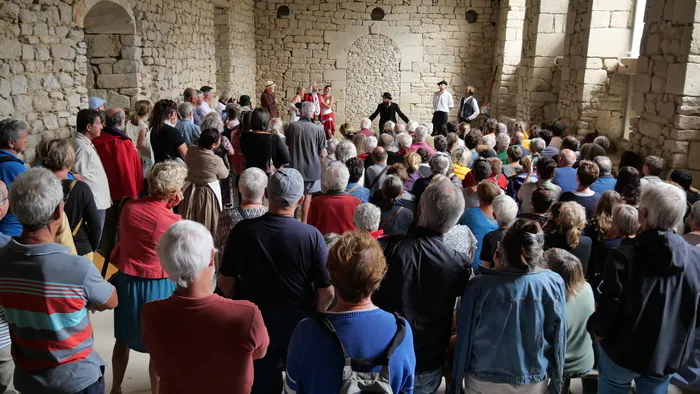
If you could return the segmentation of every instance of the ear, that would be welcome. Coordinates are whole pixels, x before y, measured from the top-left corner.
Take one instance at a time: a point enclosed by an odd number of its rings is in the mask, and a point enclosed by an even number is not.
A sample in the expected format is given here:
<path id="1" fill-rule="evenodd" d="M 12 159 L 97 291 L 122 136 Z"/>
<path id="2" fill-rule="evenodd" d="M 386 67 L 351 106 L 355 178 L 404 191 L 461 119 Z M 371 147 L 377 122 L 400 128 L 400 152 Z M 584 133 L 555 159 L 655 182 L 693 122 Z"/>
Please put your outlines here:
<path id="1" fill-rule="evenodd" d="M 297 205 L 301 206 L 305 200 L 305 195 L 302 195 L 302 196 L 298 202 L 297 201 Z"/>
<path id="2" fill-rule="evenodd" d="M 216 249 L 212 249 L 211 251 L 210 258 L 210 262 L 208 266 L 209 267 L 214 267 L 215 265 Z"/>
<path id="3" fill-rule="evenodd" d="M 63 219 L 62 218 L 62 215 L 64 211 L 64 209 L 63 202 L 61 202 L 55 209 L 52 215 L 52 218 L 54 221 Z"/>

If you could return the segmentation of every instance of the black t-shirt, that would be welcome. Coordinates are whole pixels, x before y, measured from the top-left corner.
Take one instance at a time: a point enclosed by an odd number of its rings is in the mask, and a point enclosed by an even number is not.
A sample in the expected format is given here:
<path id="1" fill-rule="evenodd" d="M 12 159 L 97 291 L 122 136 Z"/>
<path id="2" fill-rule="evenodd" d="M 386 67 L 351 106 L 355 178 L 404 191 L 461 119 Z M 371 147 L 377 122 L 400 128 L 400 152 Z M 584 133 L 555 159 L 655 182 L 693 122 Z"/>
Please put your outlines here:
<path id="1" fill-rule="evenodd" d="M 316 228 L 300 222 L 293 218 L 273 214 L 269 212 L 260 217 L 241 221 L 231 230 L 222 260 L 220 274 L 229 277 L 239 277 L 236 286 L 236 298 L 250 301 L 256 304 L 264 315 L 270 313 L 300 311 L 311 312 L 315 311 L 316 289 L 330 286 L 328 273 L 326 269 L 327 248 L 322 235 Z"/>
<path id="2" fill-rule="evenodd" d="M 180 154 L 177 148 L 186 142 L 180 131 L 170 125 L 164 124 L 157 133 L 151 132 L 150 139 L 154 157 L 154 162 L 157 163 L 174 159 L 181 158 Z"/>
<path id="3" fill-rule="evenodd" d="M 595 193 L 590 196 L 582 196 L 573 192 L 567 192 L 562 194 L 559 201 L 564 202 L 573 201 L 578 203 L 584 207 L 586 211 L 586 217 L 589 221 L 595 214 L 597 207 L 599 201 L 602 195 L 601 193 Z"/>
<path id="4" fill-rule="evenodd" d="M 483 239 L 483 245 L 479 256 L 480 260 L 489 262 L 493 262 L 493 257 L 503 237 L 505 230 L 504 228 L 500 228 L 486 234 Z"/>
<path id="5" fill-rule="evenodd" d="M 275 167 L 278 168 L 290 162 L 290 158 L 287 146 L 282 140 L 279 135 L 267 133 L 245 132 L 241 134 L 241 147 L 242 153 L 246 161 L 246 168 L 256 167 L 265 171 L 266 169 L 268 158 L 271 155 Z"/>
<path id="6" fill-rule="evenodd" d="M 75 186 L 71 189 L 72 180 L 63 180 L 62 183 L 64 197 L 68 197 L 64 205 L 64 210 L 72 231 L 80 224 L 80 228 L 73 238 L 77 253 L 80 255 L 84 255 L 94 251 L 99 245 L 101 234 L 101 226 L 97 214 L 96 206 L 93 194 L 89 186 L 85 182 L 79 181 L 75 182 Z"/>
<path id="7" fill-rule="evenodd" d="M 545 250 L 555 248 L 559 248 L 570 252 L 580 260 L 582 264 L 584 274 L 587 274 L 588 265 L 591 254 L 592 246 L 592 239 L 584 235 L 580 235 L 579 239 L 579 243 L 576 248 L 570 248 L 567 241 L 565 233 L 556 232 L 545 235 Z"/>

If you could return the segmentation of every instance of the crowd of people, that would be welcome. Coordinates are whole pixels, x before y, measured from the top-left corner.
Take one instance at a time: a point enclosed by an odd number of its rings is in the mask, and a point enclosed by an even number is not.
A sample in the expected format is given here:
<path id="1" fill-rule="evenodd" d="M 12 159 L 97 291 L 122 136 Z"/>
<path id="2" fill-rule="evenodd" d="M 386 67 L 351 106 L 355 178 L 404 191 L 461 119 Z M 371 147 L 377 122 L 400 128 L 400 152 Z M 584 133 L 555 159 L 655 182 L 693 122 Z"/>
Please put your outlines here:
<path id="1" fill-rule="evenodd" d="M 151 393 L 241 393 L 270 394 L 379 392 L 435 394 L 445 379 L 448 393 L 568 393 L 571 379 L 584 378 L 584 393 L 627 394 L 635 381 L 637 393 L 665 393 L 671 383 L 686 390 L 700 390 L 700 330 L 700 196 L 688 171 L 666 169 L 663 158 L 624 152 L 614 167 L 611 142 L 603 136 L 581 140 L 567 133 L 562 123 L 508 126 L 494 118 L 483 120 L 471 86 L 459 102 L 457 122 L 448 121 L 454 101 L 444 80 L 437 85 L 432 122 L 410 120 L 386 92 L 376 111 L 358 125 L 342 124 L 336 130 L 331 86 L 299 88 L 289 106 L 291 122 L 281 121 L 273 81 L 267 81 L 257 109 L 248 95 L 235 99 L 208 86 L 185 90 L 181 100 L 137 101 L 132 108 L 104 108 L 105 101 L 94 96 L 78 114 L 72 139 L 44 139 L 36 148 L 35 164 L 23 161 L 30 131 L 26 122 L 9 119 L 0 122 L 0 393 L 104 394 L 106 364 L 94 350 L 91 313 L 114 308 L 113 394 L 121 394 L 131 350 L 150 354 Z M 108 276 L 110 263 L 118 272 Z"/>

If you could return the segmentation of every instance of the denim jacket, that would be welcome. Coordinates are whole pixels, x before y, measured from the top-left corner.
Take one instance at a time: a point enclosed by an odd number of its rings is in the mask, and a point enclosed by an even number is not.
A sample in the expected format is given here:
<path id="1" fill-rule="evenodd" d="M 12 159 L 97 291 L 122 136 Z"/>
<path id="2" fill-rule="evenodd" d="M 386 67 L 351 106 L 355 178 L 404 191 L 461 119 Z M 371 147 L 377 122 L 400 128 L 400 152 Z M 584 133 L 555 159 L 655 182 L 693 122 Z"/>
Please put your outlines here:
<path id="1" fill-rule="evenodd" d="M 549 270 L 543 270 L 527 273 L 511 268 L 493 271 L 480 266 L 480 275 L 472 279 L 466 287 L 458 315 L 458 332 L 453 369 L 453 386 L 447 393 L 458 394 L 465 376 L 469 373 L 481 381 L 519 385 L 538 383 L 550 377 L 548 389 L 551 394 L 561 391 L 566 348 L 566 310 L 565 287 L 562 277 Z"/>

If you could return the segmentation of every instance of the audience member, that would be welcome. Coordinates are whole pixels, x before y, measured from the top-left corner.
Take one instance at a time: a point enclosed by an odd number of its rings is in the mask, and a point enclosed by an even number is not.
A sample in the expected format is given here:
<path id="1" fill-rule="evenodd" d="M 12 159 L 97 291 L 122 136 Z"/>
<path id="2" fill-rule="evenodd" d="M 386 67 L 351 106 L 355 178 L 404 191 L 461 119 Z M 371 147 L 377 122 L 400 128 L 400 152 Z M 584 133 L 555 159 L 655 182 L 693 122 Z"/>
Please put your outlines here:
<path id="1" fill-rule="evenodd" d="M 175 126 L 178 118 L 177 109 L 177 105 L 171 100 L 164 99 L 159 101 L 155 104 L 150 124 L 151 131 L 150 136 L 150 140 L 153 151 L 154 162 L 159 163 L 168 160 L 179 160 L 184 162 L 187 150 L 187 145 L 185 139 L 182 134 Z"/>
<path id="2" fill-rule="evenodd" d="M 365 179 L 365 185 L 370 191 L 370 195 L 372 195 L 381 187 L 388 168 L 387 162 L 388 156 L 385 149 L 377 146 L 371 153 L 375 164 L 368 168 L 367 169 Z"/>
<path id="3" fill-rule="evenodd" d="M 453 168 L 453 172 L 459 179 L 459 184 L 465 178 L 466 174 L 472 170 L 469 167 L 469 156 L 467 150 L 463 148 L 456 148 L 451 152 L 451 156 Z"/>
<path id="4" fill-rule="evenodd" d="M 689 224 L 690 232 L 686 233 L 683 237 L 686 241 L 692 245 L 696 246 L 700 246 L 700 202 L 696 202 L 692 207 L 689 217 Z"/>
<path id="5" fill-rule="evenodd" d="M 118 303 L 115 288 L 104 280 L 93 264 L 87 258 L 70 255 L 65 247 L 54 243 L 63 215 L 63 193 L 60 180 L 47 169 L 35 168 L 26 171 L 14 178 L 9 197 L 11 210 L 23 228 L 21 235 L 13 237 L 6 246 L 0 249 L 0 298 L 12 338 L 12 355 L 15 361 L 14 386 L 21 393 L 103 393 L 105 389 L 103 371 L 106 365 L 94 349 L 92 326 L 90 322 L 90 310 L 102 311 L 115 308 Z M 18 288 L 18 283 L 31 284 Z"/>
<path id="6" fill-rule="evenodd" d="M 484 237 L 489 233 L 498 229 L 499 225 L 493 214 L 493 201 L 502 193 L 497 184 L 490 180 L 486 179 L 479 182 L 477 189 L 477 193 L 479 202 L 479 207 L 467 208 L 459 220 L 459 224 L 468 226 L 476 238 L 478 243 L 475 256 L 472 264 L 475 271 L 481 262 L 481 252 L 484 246 Z"/>
<path id="7" fill-rule="evenodd" d="M 413 392 L 416 361 L 413 345 L 414 338 L 410 327 L 405 319 L 378 308 L 372 303 L 372 295 L 378 288 L 387 270 L 385 259 L 377 242 L 364 231 L 352 231 L 344 234 L 330 250 L 327 265 L 331 281 L 338 294 L 338 304 L 328 312 L 313 319 L 305 319 L 294 329 L 289 347 L 284 394 L 303 392 L 333 393 L 343 386 L 350 368 L 365 373 L 385 373 L 392 393 Z M 375 360 L 371 365 L 351 366 L 350 359 Z M 384 358 L 388 363 L 380 367 Z"/>
<path id="8" fill-rule="evenodd" d="M 419 171 L 423 177 L 428 177 L 432 175 L 432 171 L 430 165 L 430 160 L 433 155 L 431 155 L 428 149 L 424 148 L 420 148 L 415 152 L 420 156 L 421 160 L 421 164 L 419 168 Z"/>
<path id="9" fill-rule="evenodd" d="M 529 213 L 533 211 L 532 200 L 532 194 L 534 190 L 540 187 L 546 188 L 550 191 L 553 202 L 557 202 L 562 194 L 562 190 L 560 186 L 556 185 L 552 182 L 556 168 L 556 164 L 552 159 L 546 158 L 541 158 L 536 164 L 538 179 L 536 182 L 524 182 L 518 191 L 517 196 L 521 203 L 521 213 Z"/>
<path id="10" fill-rule="evenodd" d="M 605 150 L 599 145 L 592 143 L 588 143 L 581 146 L 579 159 L 584 160 L 593 161 L 596 157 L 603 156 L 607 154 Z"/>
<path id="11" fill-rule="evenodd" d="M 605 191 L 614 190 L 617 181 L 614 177 L 612 173 L 612 162 L 609 157 L 605 156 L 599 156 L 594 159 L 594 163 L 598 166 L 599 170 L 599 176 L 597 180 L 591 186 L 591 190 L 597 193 L 604 193 Z"/>
<path id="12" fill-rule="evenodd" d="M 587 274 L 589 260 L 591 255 L 592 245 L 592 239 L 582 234 L 586 224 L 585 210 L 582 206 L 575 202 L 565 202 L 561 205 L 557 219 L 557 226 L 553 232 L 546 234 L 545 239 L 545 249 L 559 248 L 570 252 L 579 259 L 582 265 L 584 274 Z"/>
<path id="13" fill-rule="evenodd" d="M 379 228 L 381 216 L 380 208 L 373 204 L 365 202 L 359 205 L 355 210 L 353 217 L 353 222 L 358 230 L 363 230 L 369 232 L 374 239 L 378 239 L 385 236 L 384 231 Z M 334 234 L 333 232 L 328 234 Z"/>
<path id="14" fill-rule="evenodd" d="M 478 184 L 483 180 L 490 179 L 492 172 L 492 168 L 490 162 L 484 159 L 479 159 L 472 164 L 472 171 L 469 172 L 465 178 L 466 179 L 471 176 L 474 181 L 471 185 L 463 189 L 463 193 L 465 201 L 465 205 L 466 209 L 479 207 L 479 203 L 477 189 Z"/>
<path id="15" fill-rule="evenodd" d="M 426 138 L 429 133 L 427 128 L 422 125 L 416 128 L 415 133 L 412 144 L 410 147 L 410 151 L 416 152 L 420 148 L 427 148 L 431 155 L 433 155 L 436 153 L 436 149 L 432 148 L 425 142 Z"/>
<path id="16" fill-rule="evenodd" d="M 518 146 L 509 146 L 506 151 L 507 155 L 507 162 L 502 168 L 502 173 L 506 178 L 510 178 L 522 172 L 522 167 L 520 161 L 522 158 L 522 149 Z"/>
<path id="17" fill-rule="evenodd" d="M 679 187 L 663 183 L 656 183 L 643 188 L 638 217 L 643 230 L 631 243 L 614 249 L 609 257 L 597 299 L 597 308 L 588 321 L 588 330 L 601 345 L 598 386 L 601 392 L 619 392 L 630 390 L 632 381 L 646 392 L 655 393 L 666 392 L 672 374 L 678 371 L 686 363 L 693 352 L 694 340 L 697 334 L 694 317 L 700 307 L 697 295 L 700 290 L 700 251 L 683 240 L 674 230 L 685 214 L 685 195 Z"/>
<path id="18" fill-rule="evenodd" d="M 510 138 L 507 133 L 499 133 L 496 139 L 496 146 L 495 146 L 498 156 L 498 158 L 502 161 L 503 165 L 509 164 L 507 150 L 510 145 Z"/>
<path id="19" fill-rule="evenodd" d="M 619 193 L 612 191 L 608 191 L 602 194 L 594 216 L 589 221 L 588 225 L 586 226 L 584 234 L 592 239 L 592 247 L 587 274 L 592 282 L 602 274 L 609 251 L 613 248 L 619 246 L 623 238 L 612 231 L 613 223 L 613 210 L 615 206 L 623 204 L 623 200 Z"/>
<path id="20" fill-rule="evenodd" d="M 143 169 L 144 178 L 146 178 L 153 164 L 152 150 L 151 148 L 149 127 L 146 122 L 152 113 L 153 105 L 149 100 L 138 100 L 135 104 L 132 112 L 125 127 L 125 133 L 132 141 L 141 158 Z"/>
<path id="21" fill-rule="evenodd" d="M 120 392 L 125 375 L 131 349 L 143 353 L 148 353 L 142 342 L 140 312 L 144 305 L 150 301 L 168 298 L 175 289 L 175 284 L 169 280 L 158 258 L 156 247 L 160 238 L 170 225 L 181 219 L 180 215 L 173 213 L 172 208 L 178 205 L 183 199 L 182 190 L 187 174 L 187 169 L 173 160 L 155 165 L 148 178 L 149 196 L 127 202 L 122 206 L 119 224 L 119 241 L 111 255 L 111 263 L 120 271 L 110 280 L 116 288 L 120 303 L 114 313 L 114 329 L 115 343 L 112 356 L 113 382 L 112 392 Z M 149 362 L 149 370 L 152 392 L 158 392 L 158 377 L 153 368 L 153 364 Z"/>
<path id="22" fill-rule="evenodd" d="M 576 169 L 572 167 L 576 162 L 576 156 L 575 152 L 568 149 L 562 149 L 562 150 L 558 157 L 559 157 L 558 167 L 555 172 L 553 183 L 561 187 L 563 193 L 574 191 L 577 187 L 576 174 Z"/>
<path id="23" fill-rule="evenodd" d="M 645 159 L 644 166 L 642 172 L 644 176 L 640 179 L 640 183 L 641 187 L 654 183 L 661 183 L 664 181 L 659 177 L 663 171 L 665 163 L 664 159 L 660 157 L 654 156 L 649 156 Z"/>
<path id="24" fill-rule="evenodd" d="M 546 129 L 539 132 L 539 137 L 544 141 L 546 146 L 540 155 L 543 157 L 547 157 L 553 159 L 558 156 L 560 152 L 558 148 L 551 146 L 551 142 L 553 135 L 552 131 Z"/>
<path id="25" fill-rule="evenodd" d="M 623 168 L 621 167 L 629 166 L 634 168 L 641 173 L 644 163 L 644 162 L 641 158 L 638 153 L 631 151 L 624 151 L 621 155 L 619 163 L 618 168 Z"/>
<path id="26" fill-rule="evenodd" d="M 633 167 L 626 166 L 619 169 L 616 184 L 614 190 L 619 193 L 623 198 L 625 203 L 637 207 L 639 203 L 641 195 L 641 191 L 640 172 Z"/>
<path id="27" fill-rule="evenodd" d="M 494 256 L 502 240 L 504 232 L 515 222 L 518 211 L 518 206 L 510 196 L 500 195 L 493 199 L 493 216 L 497 223 L 498 227 L 497 229 L 486 234 L 483 239 L 480 255 L 479 257 L 485 267 L 493 268 Z"/>
<path id="28" fill-rule="evenodd" d="M 385 235 L 403 235 L 407 234 L 413 222 L 414 215 L 411 210 L 403 206 L 403 202 L 401 198 L 403 191 L 403 183 L 397 175 L 388 175 L 381 189 L 383 199 L 377 203 L 381 211 L 379 227 L 383 231 Z"/>
<path id="29" fill-rule="evenodd" d="M 308 224 L 314 226 L 323 234 L 334 232 L 340 234 L 355 228 L 352 219 L 355 209 L 361 203 L 359 199 L 345 192 L 348 184 L 349 176 L 348 168 L 344 165 L 335 165 L 329 167 L 324 173 L 322 181 L 324 193 L 314 199 L 310 205 L 308 219 Z"/>
<path id="30" fill-rule="evenodd" d="M 411 152 L 404 157 L 404 163 L 406 167 L 408 174 L 408 178 L 404 185 L 404 189 L 411 192 L 414 185 L 417 180 L 423 178 L 423 176 L 420 172 L 420 167 L 422 163 L 421 156 L 417 153 Z"/>
<path id="31" fill-rule="evenodd" d="M 372 125 L 372 121 L 369 119 L 363 119 L 360 124 L 360 126 L 361 130 L 356 133 L 358 134 L 362 134 L 368 137 L 370 136 L 374 136 L 375 134 L 371 129 Z M 348 135 L 347 132 L 346 135 Z"/>
<path id="32" fill-rule="evenodd" d="M 193 111 L 193 123 L 198 126 L 200 125 L 200 117 L 198 113 L 194 110 L 199 104 L 201 99 L 198 94 L 196 90 L 192 88 L 186 88 L 183 94 L 183 98 L 184 102 L 191 104 Z M 239 99 L 239 103 L 242 107 L 244 104 Z"/>
<path id="33" fill-rule="evenodd" d="M 550 218 L 548 212 L 553 203 L 552 194 L 547 188 L 538 188 L 533 191 L 531 199 L 533 208 L 532 212 L 518 214 L 518 218 L 523 218 L 537 222 L 542 228 Z"/>
<path id="34" fill-rule="evenodd" d="M 445 136 L 441 135 L 438 135 L 434 137 L 434 147 L 436 152 L 449 153 L 448 149 L 447 140 Z"/>
<path id="35" fill-rule="evenodd" d="M 197 112 L 200 118 L 201 119 L 208 114 L 213 111 L 210 106 L 210 101 L 212 101 L 214 90 L 211 86 L 202 86 L 198 92 L 199 98 L 200 96 L 199 104 L 196 109 Z"/>
<path id="36" fill-rule="evenodd" d="M 357 151 L 354 144 L 350 140 L 346 140 L 340 142 L 336 148 L 336 160 L 341 161 L 339 162 L 345 163 L 349 159 L 353 157 L 357 157 Z"/>
<path id="37" fill-rule="evenodd" d="M 356 134 L 353 139 L 353 142 L 356 148 L 357 153 L 358 153 L 357 157 L 363 160 L 372 152 L 366 152 L 366 142 L 369 137 L 367 137 L 361 134 Z"/>
<path id="38" fill-rule="evenodd" d="M 416 363 L 414 383 L 414 393 L 435 393 L 442 382 L 442 367 L 451 336 L 450 328 L 456 299 L 462 294 L 471 274 L 469 257 L 443 244 L 443 234 L 455 225 L 464 210 L 464 202 L 460 190 L 444 180 L 428 187 L 420 201 L 420 213 L 417 228 L 407 235 L 386 237 L 379 240 L 388 266 L 388 271 L 373 299 L 378 307 L 390 313 L 398 313 L 410 322 L 414 333 L 414 347 L 416 351 Z"/>
<path id="39" fill-rule="evenodd" d="M 290 154 L 286 145 L 280 136 L 267 131 L 270 117 L 266 110 L 261 108 L 257 108 L 251 112 L 250 125 L 251 131 L 244 131 L 241 137 L 241 148 L 246 164 L 247 168 L 254 167 L 262 169 L 269 175 L 276 169 L 280 168 L 284 165 L 290 163 Z"/>
<path id="40" fill-rule="evenodd" d="M 558 150 L 561 149 L 562 143 L 563 142 L 562 137 L 564 135 L 565 127 L 563 123 L 558 121 L 551 124 L 552 137 L 550 142 L 548 146 L 550 146 Z"/>
<path id="41" fill-rule="evenodd" d="M 520 147 L 520 148 L 522 152 L 523 156 L 529 156 L 530 154 L 530 150 L 524 146 L 523 141 L 524 143 L 525 139 L 524 133 L 519 131 L 514 133 L 511 142 L 512 145 Z"/>
<path id="42" fill-rule="evenodd" d="M 575 153 L 578 158 L 579 152 L 579 146 L 580 144 L 577 138 L 573 136 L 566 136 L 562 141 L 560 151 L 564 149 L 568 149 Z"/>
<path id="43" fill-rule="evenodd" d="M 11 352 L 11 339 L 7 319 L 4 310 L 0 309 L 0 389 L 7 394 L 18 394 L 13 385 L 13 378 L 15 366 Z M 9 209 L 9 201 L 8 197 L 9 192 L 3 181 L 0 180 L 0 220 L 6 215 Z M 4 247 L 12 238 L 0 233 L 0 248 Z"/>
<path id="44" fill-rule="evenodd" d="M 599 175 L 599 170 L 597 166 L 594 162 L 586 160 L 582 160 L 577 170 L 577 177 L 576 177 L 578 185 L 577 189 L 570 192 L 563 193 L 559 200 L 564 202 L 573 201 L 578 203 L 584 207 L 586 211 L 586 218 L 589 219 L 595 214 L 597 206 L 601 196 L 602 195 L 591 190 L 591 186 L 597 179 Z"/>
<path id="45" fill-rule="evenodd" d="M 370 196 L 370 190 L 364 187 L 359 183 L 363 176 L 364 170 L 364 166 L 360 158 L 354 157 L 345 162 L 345 166 L 348 168 L 349 178 L 345 192 L 355 197 L 361 201 L 359 202 L 365 203 L 369 202 Z"/>
<path id="46" fill-rule="evenodd" d="M 411 148 L 413 143 L 412 137 L 408 133 L 399 134 L 396 138 L 398 147 L 397 155 L 404 156 L 408 153 L 412 152 Z M 422 147 L 430 152 L 431 147 Z"/>
<path id="47" fill-rule="evenodd" d="M 419 202 L 422 195 L 435 175 L 440 175 L 447 176 L 449 168 L 451 164 L 451 160 L 449 156 L 443 153 L 433 155 L 430 160 L 431 175 L 427 177 L 419 179 L 415 182 L 412 192 L 416 197 L 416 200 Z"/>
<path id="48" fill-rule="evenodd" d="M 314 311 L 325 312 L 330 304 L 334 295 L 326 269 L 327 249 L 321 233 L 314 227 L 297 221 L 294 217 L 295 208 L 303 202 L 304 194 L 303 177 L 296 169 L 282 168 L 271 175 L 267 187 L 267 196 L 269 200 L 269 212 L 260 217 L 239 222 L 231 231 L 218 276 L 219 287 L 225 296 L 252 302 L 259 308 L 269 332 L 270 342 L 266 356 L 254 362 L 254 380 L 252 393 L 283 392 L 283 383 L 279 365 L 284 360 L 293 329 L 301 320 L 312 315 Z"/>
<path id="49" fill-rule="evenodd" d="M 178 105 L 177 110 L 180 118 L 175 125 L 175 128 L 181 132 L 187 146 L 193 145 L 200 135 L 201 131 L 200 126 L 196 125 L 193 120 L 195 111 L 189 102 L 183 102 Z"/>
<path id="50" fill-rule="evenodd" d="M 103 99 L 98 97 L 89 97 L 88 100 L 88 105 L 89 109 L 97 111 L 103 111 L 105 110 L 105 106 L 106 100 Z"/>
<path id="51" fill-rule="evenodd" d="M 199 223 L 183 220 L 172 225 L 161 236 L 157 246 L 158 257 L 165 273 L 178 286 L 169 298 L 148 303 L 141 311 L 143 343 L 151 355 L 153 367 L 159 378 L 160 392 L 205 392 L 209 393 L 222 392 L 250 393 L 253 382 L 253 361 L 264 357 L 270 342 L 261 313 L 256 305 L 248 301 L 229 300 L 213 293 L 212 282 L 215 272 L 214 254 L 215 250 L 211 233 Z M 220 367 L 227 365 L 227 374 L 220 373 Z M 187 346 L 180 346 L 184 343 L 192 344 Z"/>
<path id="52" fill-rule="evenodd" d="M 544 269 L 543 234 L 538 223 L 519 218 L 506 232 L 494 260 L 496 269 L 480 269 L 481 274 L 471 280 L 468 284 L 459 307 L 452 381 L 447 393 L 458 394 L 464 383 L 468 393 L 490 393 L 511 392 L 534 393 L 560 393 L 562 384 L 566 349 L 566 313 L 564 281 L 554 272 Z"/>
<path id="53" fill-rule="evenodd" d="M 464 137 L 466 148 L 470 150 L 471 158 L 470 163 L 476 161 L 478 157 L 478 153 L 475 148 L 480 144 L 481 137 L 481 132 L 477 130 L 472 130 Z"/>
<path id="54" fill-rule="evenodd" d="M 686 196 L 687 205 L 686 213 L 683 219 L 686 219 L 689 215 L 692 207 L 700 198 L 700 194 L 697 189 L 692 188 L 693 176 L 689 172 L 682 170 L 675 169 L 671 171 L 669 177 L 669 181 L 674 182 L 684 189 Z"/>

